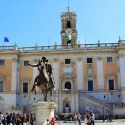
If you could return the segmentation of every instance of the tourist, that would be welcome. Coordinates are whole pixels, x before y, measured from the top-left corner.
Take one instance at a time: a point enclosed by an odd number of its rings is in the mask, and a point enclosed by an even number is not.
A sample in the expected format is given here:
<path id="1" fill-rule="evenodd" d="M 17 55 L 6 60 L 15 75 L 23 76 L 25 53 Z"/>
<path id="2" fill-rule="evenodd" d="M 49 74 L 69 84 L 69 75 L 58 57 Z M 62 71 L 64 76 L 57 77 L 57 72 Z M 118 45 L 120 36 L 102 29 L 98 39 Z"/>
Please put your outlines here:
<path id="1" fill-rule="evenodd" d="M 95 114 L 92 112 L 90 112 L 91 118 L 91 124 L 94 125 L 95 118 Z"/>
<path id="2" fill-rule="evenodd" d="M 91 125 L 91 117 L 90 113 L 86 115 L 85 120 L 85 125 Z"/>
<path id="3" fill-rule="evenodd" d="M 78 123 L 77 122 L 77 115 L 75 113 L 74 118 L 74 124 Z"/>
<path id="4" fill-rule="evenodd" d="M 51 125 L 55 125 L 55 119 L 53 117 L 50 122 Z"/>
<path id="5" fill-rule="evenodd" d="M 50 125 L 50 122 L 48 118 L 46 121 L 46 125 Z"/>
<path id="6" fill-rule="evenodd" d="M 81 116 L 82 115 L 78 114 L 77 118 L 79 125 L 81 125 Z"/>

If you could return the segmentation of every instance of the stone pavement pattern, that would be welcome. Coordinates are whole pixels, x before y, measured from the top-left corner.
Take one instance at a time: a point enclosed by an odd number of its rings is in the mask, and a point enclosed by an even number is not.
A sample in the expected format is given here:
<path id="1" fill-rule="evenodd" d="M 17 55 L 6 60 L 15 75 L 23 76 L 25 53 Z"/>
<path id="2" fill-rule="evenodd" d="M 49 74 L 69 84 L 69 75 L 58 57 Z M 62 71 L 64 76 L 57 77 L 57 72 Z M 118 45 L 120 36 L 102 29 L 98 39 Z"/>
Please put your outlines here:
<path id="1" fill-rule="evenodd" d="M 111 122 L 105 122 L 99 121 L 95 121 L 95 125 L 125 125 L 125 119 L 120 119 L 122 120 L 114 120 Z M 74 124 L 74 122 L 72 121 L 67 121 L 65 124 L 62 120 L 61 122 L 59 121 L 55 123 L 57 124 L 56 125 L 79 125 L 78 123 Z M 81 125 L 85 125 L 83 121 L 82 120 L 82 124 Z M 62 121 L 62 124 L 61 123 Z"/>

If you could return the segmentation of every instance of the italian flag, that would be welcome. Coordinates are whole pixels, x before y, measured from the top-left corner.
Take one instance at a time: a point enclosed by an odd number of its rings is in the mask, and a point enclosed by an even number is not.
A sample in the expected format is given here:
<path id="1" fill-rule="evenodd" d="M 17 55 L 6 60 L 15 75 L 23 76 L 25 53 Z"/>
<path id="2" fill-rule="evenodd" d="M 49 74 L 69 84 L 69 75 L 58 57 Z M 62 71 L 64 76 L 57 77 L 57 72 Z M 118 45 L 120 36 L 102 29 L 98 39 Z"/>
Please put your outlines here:
<path id="1" fill-rule="evenodd" d="M 66 39 L 68 44 L 71 43 L 71 35 L 66 35 Z"/>

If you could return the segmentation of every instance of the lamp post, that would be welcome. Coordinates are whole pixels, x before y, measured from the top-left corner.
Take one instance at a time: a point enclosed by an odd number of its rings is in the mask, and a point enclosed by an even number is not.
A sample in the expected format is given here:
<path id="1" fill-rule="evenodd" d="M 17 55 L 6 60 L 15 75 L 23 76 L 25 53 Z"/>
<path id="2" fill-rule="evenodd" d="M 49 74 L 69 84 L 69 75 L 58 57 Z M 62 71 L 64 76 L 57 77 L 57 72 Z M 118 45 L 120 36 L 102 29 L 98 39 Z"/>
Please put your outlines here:
<path id="1" fill-rule="evenodd" d="M 59 89 L 58 91 L 58 115 L 59 113 Z"/>
<path id="2" fill-rule="evenodd" d="M 104 110 L 104 104 L 103 107 L 103 123 L 105 121 Z"/>
<path id="3" fill-rule="evenodd" d="M 59 94 L 61 92 L 54 87 L 54 90 L 57 95 L 56 97 L 57 97 L 58 109 L 57 108 L 58 111 L 57 111 L 59 115 Z"/>
<path id="4" fill-rule="evenodd" d="M 104 99 L 103 110 L 103 123 L 105 120 L 105 111 L 104 107 L 105 101 L 105 96 L 104 94 Z"/>

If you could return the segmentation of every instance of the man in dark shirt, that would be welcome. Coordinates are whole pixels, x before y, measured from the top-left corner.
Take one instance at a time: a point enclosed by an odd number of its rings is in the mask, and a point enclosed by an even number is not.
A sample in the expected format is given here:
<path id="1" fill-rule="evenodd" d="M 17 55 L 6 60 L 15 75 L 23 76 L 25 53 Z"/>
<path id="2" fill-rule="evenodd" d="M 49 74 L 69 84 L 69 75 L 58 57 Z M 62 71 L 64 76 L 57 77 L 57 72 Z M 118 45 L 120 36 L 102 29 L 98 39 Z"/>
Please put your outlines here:
<path id="1" fill-rule="evenodd" d="M 45 63 L 47 73 L 50 79 L 49 82 L 51 81 L 53 84 L 54 86 L 54 80 L 53 75 L 52 68 L 51 64 L 48 64 L 48 60 L 46 60 Z"/>

